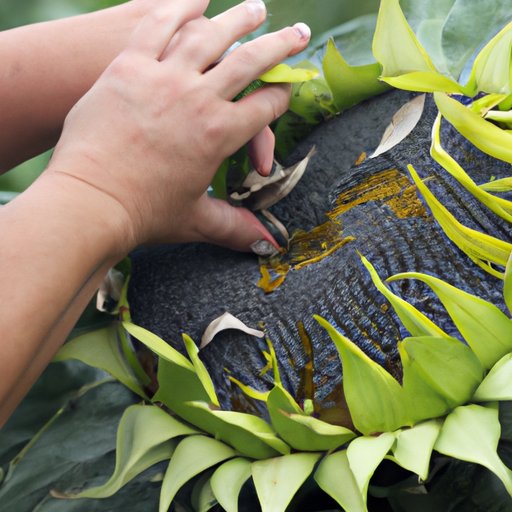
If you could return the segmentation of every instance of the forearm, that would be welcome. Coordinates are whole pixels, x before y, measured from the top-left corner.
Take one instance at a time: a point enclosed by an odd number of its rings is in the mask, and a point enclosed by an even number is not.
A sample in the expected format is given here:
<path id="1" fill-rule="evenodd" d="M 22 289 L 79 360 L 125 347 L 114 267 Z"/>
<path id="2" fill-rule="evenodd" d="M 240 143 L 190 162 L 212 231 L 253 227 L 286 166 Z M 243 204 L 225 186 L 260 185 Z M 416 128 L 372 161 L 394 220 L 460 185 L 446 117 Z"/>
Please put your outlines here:
<path id="1" fill-rule="evenodd" d="M 55 145 L 59 136 L 65 116 L 72 106 L 91 86 L 107 66 L 125 45 L 134 27 L 153 2 L 132 1 L 114 8 L 74 17 L 18 28 L 0 33 L 0 132 L 2 136 L 0 142 L 0 172 L 4 172 L 21 162 Z"/>
<path id="2" fill-rule="evenodd" d="M 0 425 L 4 422 L 15 407 L 53 357 L 89 301 L 109 268 L 121 258 L 129 245 L 118 236 L 125 212 L 100 192 L 93 191 L 87 186 L 64 176 L 46 175 L 11 204 L 0 209 L 0 230 L 2 234 L 2 262 L 0 268 L 1 287 L 0 292 L 0 329 L 3 335 L 0 341 L 0 374 L 3 382 L 0 388 Z"/>

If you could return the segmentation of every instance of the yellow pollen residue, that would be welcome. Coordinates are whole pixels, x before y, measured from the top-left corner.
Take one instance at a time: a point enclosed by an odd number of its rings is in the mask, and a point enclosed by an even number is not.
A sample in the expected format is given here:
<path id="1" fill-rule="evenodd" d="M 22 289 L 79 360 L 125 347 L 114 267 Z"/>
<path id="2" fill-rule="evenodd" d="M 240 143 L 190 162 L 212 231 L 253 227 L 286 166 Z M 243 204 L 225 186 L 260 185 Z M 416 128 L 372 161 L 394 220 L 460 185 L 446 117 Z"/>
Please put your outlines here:
<path id="1" fill-rule="evenodd" d="M 362 163 L 366 160 L 367 156 L 367 154 L 366 152 L 362 152 L 357 159 L 354 164 L 356 166 L 360 165 Z"/>
<path id="2" fill-rule="evenodd" d="M 371 201 L 380 201 L 388 205 L 398 218 L 417 217 L 421 217 L 426 215 L 426 210 L 417 195 L 416 188 L 409 180 L 407 176 L 394 169 L 388 169 L 371 176 L 362 183 L 339 195 L 336 202 L 336 208 L 328 215 L 336 217 L 356 206 Z"/>
<path id="3" fill-rule="evenodd" d="M 307 232 L 300 230 L 294 233 L 290 240 L 288 252 L 277 254 L 260 265 L 261 277 L 257 285 L 266 293 L 270 293 L 282 285 L 290 271 L 297 271 L 309 265 L 317 263 L 332 254 L 351 241 L 356 239 L 352 236 L 344 237 L 340 216 L 352 208 L 370 201 L 379 201 L 387 205 L 398 218 L 416 217 L 427 216 L 426 210 L 417 196 L 416 188 L 405 175 L 394 169 L 388 169 L 368 177 L 364 182 L 339 195 L 334 209 L 327 213 L 328 220 L 322 224 Z"/>

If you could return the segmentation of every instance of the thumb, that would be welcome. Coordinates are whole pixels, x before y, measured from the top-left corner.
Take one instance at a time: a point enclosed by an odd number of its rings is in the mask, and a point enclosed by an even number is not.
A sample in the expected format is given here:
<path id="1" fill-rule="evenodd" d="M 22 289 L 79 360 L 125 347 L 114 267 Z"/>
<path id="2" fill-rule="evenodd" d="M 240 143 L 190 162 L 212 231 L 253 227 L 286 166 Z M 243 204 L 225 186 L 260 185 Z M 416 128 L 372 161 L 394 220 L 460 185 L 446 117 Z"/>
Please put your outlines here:
<path id="1" fill-rule="evenodd" d="M 204 195 L 199 202 L 196 216 L 198 233 L 201 241 L 207 242 L 241 251 L 251 251 L 251 245 L 257 242 L 266 241 L 279 250 L 279 246 L 273 237 L 253 213 L 246 209 L 232 206 L 227 202 Z"/>

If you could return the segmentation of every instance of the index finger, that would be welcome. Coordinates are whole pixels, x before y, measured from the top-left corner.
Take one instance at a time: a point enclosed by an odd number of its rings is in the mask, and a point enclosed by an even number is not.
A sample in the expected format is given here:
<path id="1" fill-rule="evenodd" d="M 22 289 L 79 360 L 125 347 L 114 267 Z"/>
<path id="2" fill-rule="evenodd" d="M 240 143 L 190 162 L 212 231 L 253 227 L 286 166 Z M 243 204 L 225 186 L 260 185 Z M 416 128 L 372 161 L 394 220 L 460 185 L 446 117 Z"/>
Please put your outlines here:
<path id="1" fill-rule="evenodd" d="M 174 0 L 161 0 L 154 9 L 147 14 L 136 27 L 125 49 L 144 53 L 149 57 L 159 60 L 175 33 L 186 23 L 201 16 L 208 6 L 210 0 L 188 0 L 184 1 Z"/>

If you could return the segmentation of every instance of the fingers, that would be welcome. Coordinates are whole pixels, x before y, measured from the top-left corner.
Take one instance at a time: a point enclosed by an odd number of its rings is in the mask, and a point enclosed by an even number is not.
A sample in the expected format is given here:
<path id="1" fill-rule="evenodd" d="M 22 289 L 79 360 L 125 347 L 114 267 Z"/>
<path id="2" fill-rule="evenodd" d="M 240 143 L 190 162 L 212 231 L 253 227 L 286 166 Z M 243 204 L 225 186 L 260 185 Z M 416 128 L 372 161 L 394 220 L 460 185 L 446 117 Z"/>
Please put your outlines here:
<path id="1" fill-rule="evenodd" d="M 266 18 L 266 8 L 263 0 L 247 0 L 209 20 L 203 17 L 189 22 L 178 31 L 163 54 L 162 60 L 168 59 L 173 66 L 193 65 L 200 73 L 204 71 L 217 61 L 232 44 L 242 37 L 255 30 Z"/>
<path id="2" fill-rule="evenodd" d="M 144 53 L 150 58 L 159 59 L 173 37 L 180 27 L 191 20 L 195 19 L 202 15 L 208 6 L 209 0 L 189 0 L 183 1 L 161 0 L 158 7 L 154 8 L 143 18 L 134 31 L 131 37 L 126 49 Z"/>
<path id="3" fill-rule="evenodd" d="M 274 238 L 253 214 L 248 210 L 231 206 L 227 202 L 204 195 L 199 202 L 196 211 L 196 227 L 199 240 L 223 246 L 240 251 L 251 251 L 250 245 L 261 240 L 266 240 L 278 249 L 279 247 Z"/>
<path id="4" fill-rule="evenodd" d="M 271 129 L 267 126 L 254 137 L 253 137 L 249 143 L 248 151 L 251 162 L 257 172 L 263 176 L 268 176 L 272 170 L 274 155 L 275 141 L 275 137 Z"/>
<path id="5" fill-rule="evenodd" d="M 263 146 L 256 149 L 257 154 L 256 159 L 264 156 L 265 162 L 263 172 L 272 165 L 269 154 L 269 148 L 274 146 L 269 135 L 257 135 L 287 110 L 291 91 L 289 84 L 272 84 L 258 90 L 235 103 L 227 103 L 225 116 L 229 119 L 229 130 L 226 134 L 222 151 L 228 156 L 255 137 L 265 137 L 264 145 L 261 140 L 255 143 Z"/>
<path id="6" fill-rule="evenodd" d="M 308 44 L 310 37 L 310 31 L 306 24 L 299 23 L 292 27 L 288 27 L 277 32 L 265 35 L 242 45 L 234 50 L 231 54 L 212 69 L 206 73 L 210 81 L 224 99 L 231 100 L 248 85 L 259 76 L 286 58 L 303 50 Z"/>

